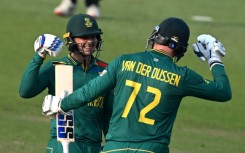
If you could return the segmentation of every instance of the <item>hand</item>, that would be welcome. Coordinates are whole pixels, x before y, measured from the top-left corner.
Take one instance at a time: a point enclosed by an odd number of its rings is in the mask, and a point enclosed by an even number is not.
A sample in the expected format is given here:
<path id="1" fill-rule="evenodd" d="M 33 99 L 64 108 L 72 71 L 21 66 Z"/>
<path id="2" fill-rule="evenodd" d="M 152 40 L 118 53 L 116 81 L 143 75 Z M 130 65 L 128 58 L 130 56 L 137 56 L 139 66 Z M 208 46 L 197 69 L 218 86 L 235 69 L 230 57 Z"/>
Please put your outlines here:
<path id="1" fill-rule="evenodd" d="M 45 58 L 47 53 L 48 54 L 50 54 L 48 55 L 55 57 L 61 52 L 63 45 L 63 43 L 61 39 L 56 36 L 55 36 L 51 34 L 44 34 L 40 36 L 35 40 L 34 45 L 34 51 L 38 53 L 40 56 Z"/>
<path id="2" fill-rule="evenodd" d="M 59 112 L 66 115 L 70 115 L 72 114 L 71 110 L 70 112 L 64 112 L 60 107 L 62 99 L 68 95 L 68 93 L 65 89 L 63 92 L 62 90 L 60 97 L 49 95 L 45 96 L 42 107 L 42 114 L 47 117 L 52 118 L 54 118 L 56 114 L 57 113 Z"/>
<path id="3" fill-rule="evenodd" d="M 215 38 L 210 35 L 204 34 L 201 35 L 197 37 L 198 42 L 192 45 L 193 46 L 193 50 L 196 55 L 203 61 L 205 61 L 207 60 L 210 66 L 210 69 L 213 65 L 218 64 L 223 65 L 222 60 L 221 62 L 221 57 L 225 56 L 225 49 L 222 44 L 221 42 L 220 42 Z"/>
<path id="4" fill-rule="evenodd" d="M 48 96 L 45 96 L 45 98 L 43 102 L 42 109 L 42 114 L 47 117 L 54 118 L 56 113 L 58 113 L 59 109 L 59 104 L 61 100 L 61 98 L 54 96 L 50 95 L 46 95 Z"/>

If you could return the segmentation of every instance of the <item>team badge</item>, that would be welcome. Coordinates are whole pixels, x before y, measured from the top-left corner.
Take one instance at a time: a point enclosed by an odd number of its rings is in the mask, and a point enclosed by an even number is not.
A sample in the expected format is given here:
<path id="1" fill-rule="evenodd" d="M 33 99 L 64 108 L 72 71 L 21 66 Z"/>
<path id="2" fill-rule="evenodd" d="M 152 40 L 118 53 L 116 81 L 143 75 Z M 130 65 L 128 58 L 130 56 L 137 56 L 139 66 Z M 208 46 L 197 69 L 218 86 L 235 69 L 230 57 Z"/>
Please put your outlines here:
<path id="1" fill-rule="evenodd" d="M 85 26 L 88 27 L 92 27 L 93 25 L 93 24 L 90 19 L 91 18 L 86 18 L 84 19 L 85 21 Z"/>

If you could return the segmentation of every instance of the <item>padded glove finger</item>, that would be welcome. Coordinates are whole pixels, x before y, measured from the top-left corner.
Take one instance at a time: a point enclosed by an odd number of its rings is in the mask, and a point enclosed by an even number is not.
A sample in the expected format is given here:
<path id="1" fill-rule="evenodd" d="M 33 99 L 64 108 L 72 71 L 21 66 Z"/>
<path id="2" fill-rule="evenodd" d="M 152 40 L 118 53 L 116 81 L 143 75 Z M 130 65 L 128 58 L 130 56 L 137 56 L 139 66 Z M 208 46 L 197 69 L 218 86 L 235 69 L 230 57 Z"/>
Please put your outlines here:
<path id="1" fill-rule="evenodd" d="M 203 46 L 199 43 L 196 43 L 192 45 L 194 53 L 196 54 L 196 56 L 200 58 L 200 60 L 204 62 L 205 60 L 206 62 L 206 58 L 203 54 L 201 50 L 204 50 Z"/>

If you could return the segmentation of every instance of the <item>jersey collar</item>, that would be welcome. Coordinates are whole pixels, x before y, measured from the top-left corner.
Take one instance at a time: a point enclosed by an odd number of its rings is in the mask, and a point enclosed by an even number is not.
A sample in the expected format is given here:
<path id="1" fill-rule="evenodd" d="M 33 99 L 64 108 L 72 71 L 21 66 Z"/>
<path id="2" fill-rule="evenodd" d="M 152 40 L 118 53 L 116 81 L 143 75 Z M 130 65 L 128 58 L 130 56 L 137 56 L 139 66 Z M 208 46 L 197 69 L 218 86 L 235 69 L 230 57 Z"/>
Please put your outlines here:
<path id="1" fill-rule="evenodd" d="M 72 64 L 75 65 L 81 65 L 81 63 L 74 59 L 71 55 L 71 54 L 70 52 L 67 56 L 67 57 Z M 92 60 L 91 65 L 97 65 L 96 61 L 98 61 L 93 57 L 95 56 L 92 56 Z"/>
<path id="2" fill-rule="evenodd" d="M 155 53 L 162 56 L 162 55 L 166 55 L 165 56 L 170 58 L 171 59 L 173 58 L 171 57 L 167 54 L 166 53 L 164 50 L 161 50 L 153 49 L 149 52 Z"/>

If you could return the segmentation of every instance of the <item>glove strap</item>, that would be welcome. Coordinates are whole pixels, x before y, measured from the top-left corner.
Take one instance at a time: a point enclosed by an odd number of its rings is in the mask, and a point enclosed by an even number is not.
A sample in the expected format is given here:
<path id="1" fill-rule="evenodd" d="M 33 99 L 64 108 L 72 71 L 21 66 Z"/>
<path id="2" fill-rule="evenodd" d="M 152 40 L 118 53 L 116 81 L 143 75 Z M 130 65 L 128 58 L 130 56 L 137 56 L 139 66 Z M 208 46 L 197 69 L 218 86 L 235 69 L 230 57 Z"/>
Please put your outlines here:
<path id="1" fill-rule="evenodd" d="M 220 58 L 218 57 L 213 57 L 208 60 L 209 67 L 210 65 L 210 70 L 211 70 L 213 66 L 217 64 L 220 65 L 224 66 L 224 65 Z"/>
<path id="2" fill-rule="evenodd" d="M 210 70 L 211 70 L 213 66 L 217 64 L 220 65 L 224 66 L 224 64 L 220 61 L 211 61 L 209 62 Z"/>

